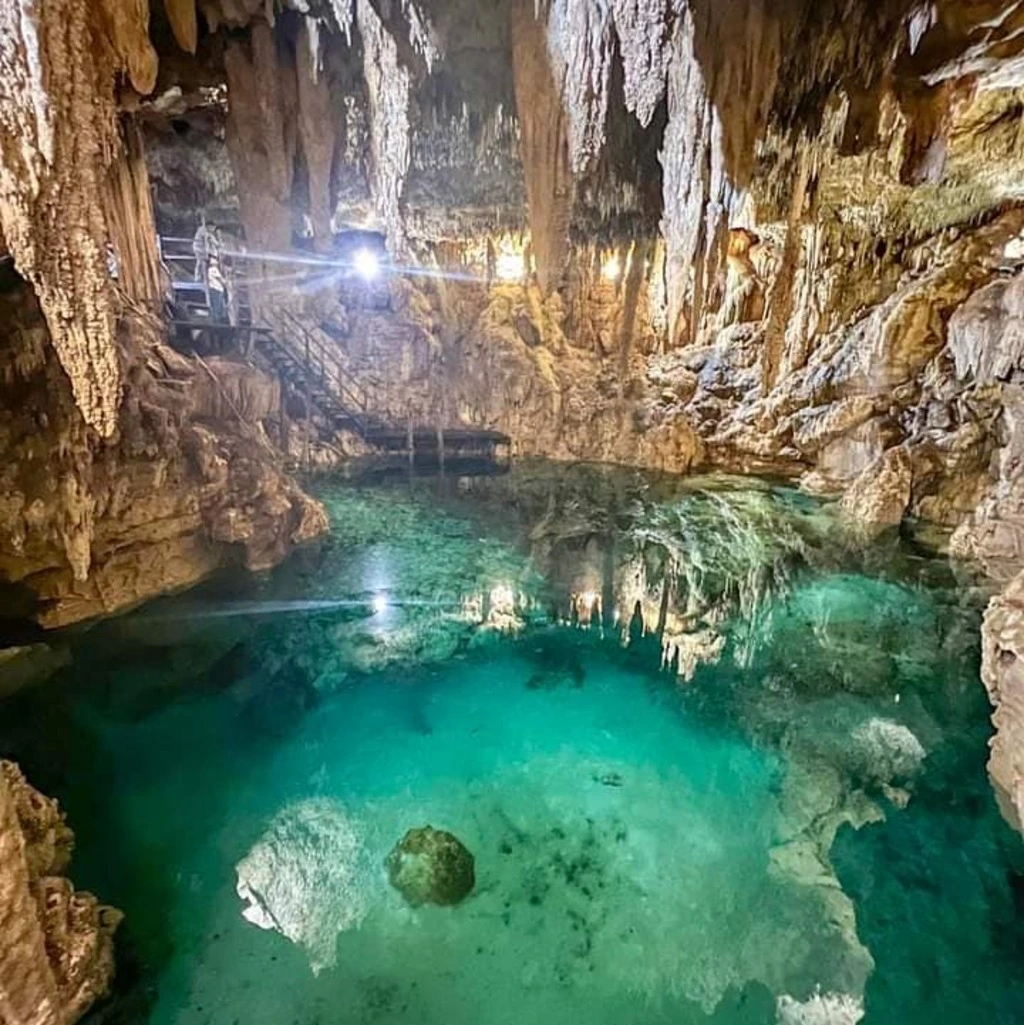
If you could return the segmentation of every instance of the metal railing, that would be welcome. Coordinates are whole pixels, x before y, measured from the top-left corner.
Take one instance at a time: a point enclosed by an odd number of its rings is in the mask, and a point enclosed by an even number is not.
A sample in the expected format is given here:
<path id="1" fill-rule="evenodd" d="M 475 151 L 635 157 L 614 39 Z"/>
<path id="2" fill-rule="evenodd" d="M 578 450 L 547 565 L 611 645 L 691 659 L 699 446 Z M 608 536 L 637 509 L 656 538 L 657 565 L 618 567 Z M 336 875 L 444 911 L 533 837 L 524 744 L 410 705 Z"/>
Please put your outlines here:
<path id="1" fill-rule="evenodd" d="M 318 386 L 335 400 L 362 434 L 366 434 L 369 402 L 365 388 L 343 364 L 338 353 L 289 309 L 279 309 L 271 319 L 252 306 L 249 288 L 241 282 L 235 282 L 238 291 L 236 307 L 238 322 L 230 325 L 209 325 L 212 329 L 271 334 L 295 362 L 307 386 Z M 203 293 L 202 306 L 208 306 L 205 283 L 195 280 L 195 259 L 192 239 L 169 236 L 159 236 L 160 259 L 166 267 L 177 292 L 194 291 Z"/>

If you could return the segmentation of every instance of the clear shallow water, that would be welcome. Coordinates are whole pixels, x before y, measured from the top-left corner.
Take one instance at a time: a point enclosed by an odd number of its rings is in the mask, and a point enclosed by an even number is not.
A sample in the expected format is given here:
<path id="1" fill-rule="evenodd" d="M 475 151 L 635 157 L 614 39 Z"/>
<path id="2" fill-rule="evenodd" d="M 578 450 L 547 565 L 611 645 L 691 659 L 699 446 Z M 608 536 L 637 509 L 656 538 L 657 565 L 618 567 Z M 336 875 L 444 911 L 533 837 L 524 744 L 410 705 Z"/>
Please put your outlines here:
<path id="1" fill-rule="evenodd" d="M 977 673 L 978 611 L 942 563 L 897 542 L 850 550 L 826 510 L 798 495 L 758 482 L 662 480 L 632 473 L 526 464 L 504 477 L 320 485 L 336 526 L 329 540 L 264 579 L 226 579 L 68 636 L 73 663 L 45 685 L 0 704 L 0 753 L 20 758 L 36 785 L 62 798 L 79 839 L 74 878 L 126 911 L 120 991 L 105 1020 L 190 1025 L 557 1023 L 742 1023 L 863 1021 L 879 1025 L 1024 1021 L 1024 888 L 1022 844 L 1000 822 L 984 776 L 988 711 Z M 382 860 L 406 829 L 428 823 L 455 832 L 476 856 L 477 889 L 457 908 L 409 908 L 387 882 Z"/>

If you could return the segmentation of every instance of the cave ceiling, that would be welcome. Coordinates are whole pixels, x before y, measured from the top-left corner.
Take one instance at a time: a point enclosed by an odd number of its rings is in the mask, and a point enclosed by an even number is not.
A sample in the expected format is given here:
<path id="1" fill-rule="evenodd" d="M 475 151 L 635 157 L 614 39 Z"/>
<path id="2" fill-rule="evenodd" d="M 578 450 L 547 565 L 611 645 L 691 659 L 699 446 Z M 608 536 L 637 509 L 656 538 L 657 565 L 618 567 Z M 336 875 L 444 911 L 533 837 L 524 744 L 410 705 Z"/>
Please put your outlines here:
<path id="1" fill-rule="evenodd" d="M 3 6 L 0 90 L 0 205 L 4 243 L 35 288 L 86 421 L 103 435 L 113 431 L 121 380 L 114 353 L 117 309 L 105 270 L 111 218 L 95 200 L 106 193 L 128 121 L 142 126 L 160 230 L 192 230 L 199 209 L 240 225 L 252 246 L 286 247 L 302 232 L 321 250 L 344 227 L 378 230 L 396 255 L 421 256 L 439 243 L 477 242 L 503 232 L 528 238 L 543 291 L 560 288 L 573 246 L 656 242 L 668 298 L 670 342 L 690 338 L 724 265 L 730 231 L 741 226 L 784 239 L 787 227 L 812 220 L 845 237 L 832 248 L 904 247 L 965 222 L 980 222 L 1021 199 L 1024 2 L 1017 0 L 493 0 L 133 0 L 16 0 Z"/>
<path id="2" fill-rule="evenodd" d="M 530 179 L 561 199 L 572 238 L 610 244 L 642 234 L 675 236 L 687 264 L 703 245 L 712 259 L 716 230 L 753 208 L 759 221 L 784 222 L 801 149 L 810 149 L 813 198 L 820 216 L 914 237 L 995 208 L 1019 192 L 1018 132 L 1024 5 L 1008 0 L 949 2 L 838 0 L 494 0 L 283 0 L 167 0 L 152 10 L 151 34 L 160 62 L 156 89 L 143 101 L 162 213 L 188 220 L 195 205 L 236 209 L 238 200 L 223 143 L 229 87 L 224 54 L 250 43 L 254 25 L 271 24 L 280 59 L 292 77 L 303 47 L 316 52 L 305 64 L 326 79 L 331 137 L 330 204 L 338 225 L 371 226 L 426 242 L 529 229 L 529 207 L 542 207 L 549 221 L 551 200 L 529 199 Z M 543 48 L 552 95 L 526 54 L 520 90 L 515 87 L 515 24 L 526 19 L 540 22 L 529 45 Z M 307 160 L 299 143 L 293 207 L 308 212 Z M 525 133 L 533 139 L 546 132 L 559 142 L 525 154 L 523 116 L 540 120 Z M 524 169 L 523 158 L 548 165 Z"/>

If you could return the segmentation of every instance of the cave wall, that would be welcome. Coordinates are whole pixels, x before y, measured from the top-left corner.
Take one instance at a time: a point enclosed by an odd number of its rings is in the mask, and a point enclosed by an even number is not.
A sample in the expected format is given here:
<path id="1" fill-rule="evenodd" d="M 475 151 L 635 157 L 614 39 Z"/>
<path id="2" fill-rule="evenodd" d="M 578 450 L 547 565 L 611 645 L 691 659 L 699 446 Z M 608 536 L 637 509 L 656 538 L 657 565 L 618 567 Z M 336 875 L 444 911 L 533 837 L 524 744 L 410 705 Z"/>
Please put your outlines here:
<path id="1" fill-rule="evenodd" d="M 192 584 L 219 567 L 235 563 L 262 570 L 282 559 L 293 546 L 326 530 L 326 515 L 284 472 L 262 424 L 279 413 L 278 384 L 248 367 L 225 360 L 186 359 L 169 348 L 153 321 L 122 322 L 119 356 L 127 384 L 115 431 L 109 439 L 99 440 L 84 421 L 50 343 L 48 328 L 30 289 L 15 284 L 0 296 L 0 396 L 0 472 L 4 497 L 0 506 L 0 578 L 29 586 L 42 601 L 39 620 L 53 626 L 115 611 L 162 592 Z"/>
<path id="2" fill-rule="evenodd" d="M 116 910 L 100 905 L 92 894 L 75 890 L 66 876 L 74 839 L 55 801 L 46 798 L 31 787 L 15 764 L 0 760 L 0 936 L 0 1015 L 6 1024 L 67 1025 L 79 1019 L 92 1003 L 107 993 L 114 973 L 113 935 L 121 916 Z"/>

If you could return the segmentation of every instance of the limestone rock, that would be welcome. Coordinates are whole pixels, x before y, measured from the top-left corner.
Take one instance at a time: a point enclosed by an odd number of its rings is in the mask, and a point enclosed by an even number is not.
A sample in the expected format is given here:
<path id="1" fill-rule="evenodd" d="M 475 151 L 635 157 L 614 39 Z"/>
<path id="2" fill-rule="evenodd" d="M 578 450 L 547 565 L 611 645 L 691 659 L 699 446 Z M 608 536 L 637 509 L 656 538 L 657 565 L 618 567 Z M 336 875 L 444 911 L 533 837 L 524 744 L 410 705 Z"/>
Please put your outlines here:
<path id="1" fill-rule="evenodd" d="M 236 866 L 236 892 L 244 904 L 242 913 L 246 920 L 261 928 L 277 931 L 307 951 L 314 974 L 335 964 L 338 933 L 358 926 L 366 912 L 365 888 L 361 884 L 362 837 L 358 825 L 335 800 L 313 798 L 288 804 L 273 818 L 262 836 Z"/>
<path id="2" fill-rule="evenodd" d="M 46 336 L 40 310 L 26 287 L 0 296 L 3 326 L 0 339 L 0 578 L 22 582 L 43 600 L 40 618 L 44 625 L 55 626 L 114 611 L 163 592 L 193 584 L 236 556 L 251 569 L 264 569 L 282 560 L 294 547 L 326 531 L 326 512 L 283 472 L 262 421 L 279 412 L 278 383 L 240 362 L 214 358 L 202 365 L 171 353 L 142 322 L 125 332 L 123 350 L 130 382 L 114 439 L 98 443 L 88 431 L 52 350 L 37 352 L 39 331 Z"/>
<path id="3" fill-rule="evenodd" d="M 994 708 L 993 723 L 996 732 L 992 741 L 988 767 L 1000 808 L 1008 822 L 1019 831 L 1024 829 L 1024 573 L 1020 573 L 999 595 L 992 599 L 985 613 L 982 631 L 982 677 Z"/>
<path id="4" fill-rule="evenodd" d="M 451 833 L 428 826 L 410 829 L 388 856 L 385 863 L 390 883 L 414 906 L 430 903 L 441 905 L 457 904 L 470 894 L 475 884 L 474 858 L 465 846 Z"/>
<path id="5" fill-rule="evenodd" d="M 857 478 L 842 499 L 841 508 L 844 515 L 859 534 L 870 537 L 899 525 L 910 503 L 912 472 L 910 460 L 905 449 L 897 448 L 885 452 Z"/>
<path id="6" fill-rule="evenodd" d="M 107 993 L 114 972 L 113 935 L 121 916 L 114 909 L 101 906 L 91 894 L 75 890 L 65 876 L 74 840 L 56 803 L 33 790 L 15 764 L 0 760 L 0 936 L 0 1005 L 5 1025 L 72 1025 L 95 1000 Z"/>

